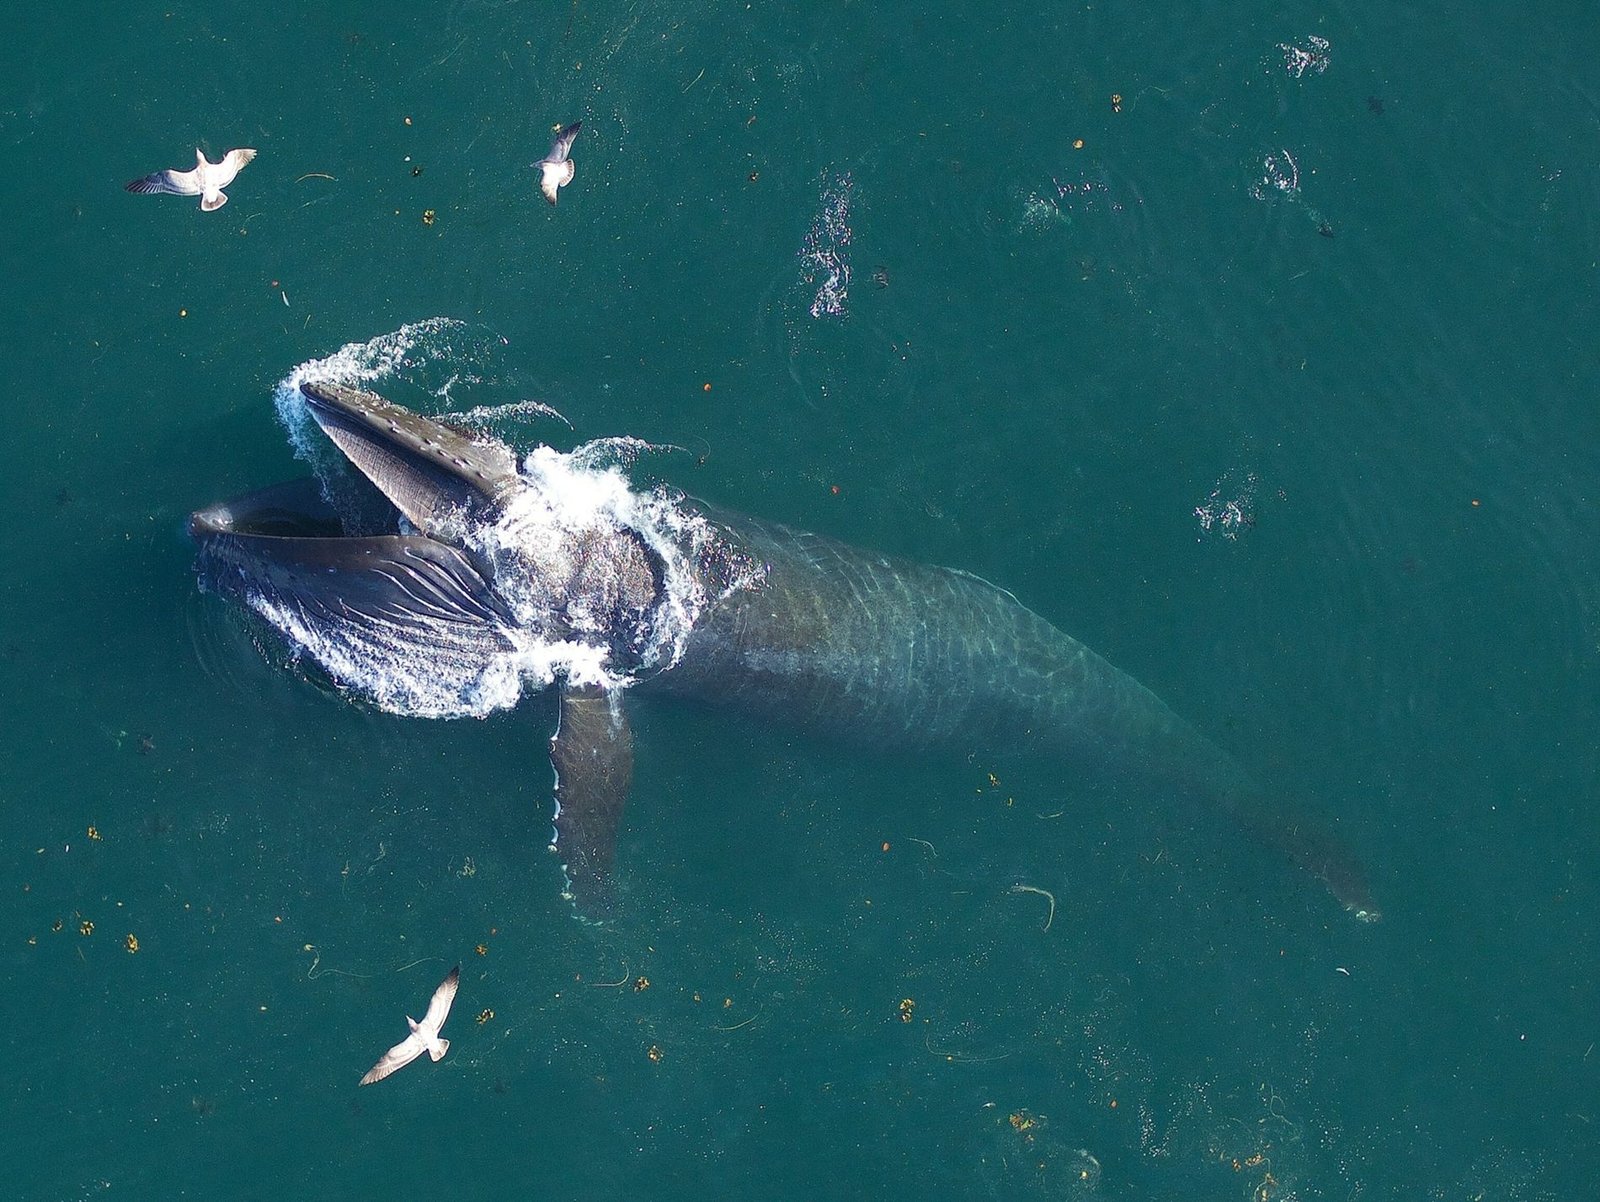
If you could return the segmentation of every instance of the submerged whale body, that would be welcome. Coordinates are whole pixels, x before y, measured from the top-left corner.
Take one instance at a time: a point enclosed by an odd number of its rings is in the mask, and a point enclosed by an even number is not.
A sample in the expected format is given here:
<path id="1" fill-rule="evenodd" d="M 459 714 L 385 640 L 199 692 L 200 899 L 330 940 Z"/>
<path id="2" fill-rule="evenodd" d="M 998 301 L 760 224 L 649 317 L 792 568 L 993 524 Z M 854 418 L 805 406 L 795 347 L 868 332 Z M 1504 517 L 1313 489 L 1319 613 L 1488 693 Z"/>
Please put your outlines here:
<path id="1" fill-rule="evenodd" d="M 393 712 L 423 716 L 478 714 L 513 704 L 527 685 L 557 688 L 560 720 L 550 748 L 557 779 L 556 847 L 576 904 L 591 914 L 607 908 L 616 836 L 633 772 L 627 695 L 634 689 L 710 702 L 865 744 L 1027 750 L 1082 771 L 1132 776 L 1201 797 L 1324 882 L 1346 909 L 1365 922 L 1379 917 L 1357 866 L 1338 842 L 1263 792 L 1236 764 L 1136 681 L 993 585 L 958 571 L 893 559 L 667 493 L 634 491 L 622 476 L 541 447 L 521 463 L 501 442 L 436 422 L 367 392 L 327 383 L 304 383 L 301 393 L 317 425 L 382 495 L 381 513 L 358 529 L 323 502 L 314 480 L 277 486 L 199 511 L 190 520 L 205 584 L 248 605 L 339 683 Z"/>

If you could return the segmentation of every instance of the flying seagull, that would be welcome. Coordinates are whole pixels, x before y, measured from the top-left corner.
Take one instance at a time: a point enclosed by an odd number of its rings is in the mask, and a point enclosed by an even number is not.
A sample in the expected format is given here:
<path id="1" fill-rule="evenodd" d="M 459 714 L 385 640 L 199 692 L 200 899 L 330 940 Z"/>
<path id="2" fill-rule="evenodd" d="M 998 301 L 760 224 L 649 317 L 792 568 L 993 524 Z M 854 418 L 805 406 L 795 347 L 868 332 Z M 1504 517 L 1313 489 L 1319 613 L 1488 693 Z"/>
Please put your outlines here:
<path id="1" fill-rule="evenodd" d="M 551 205 L 556 205 L 559 188 L 571 182 L 575 174 L 575 165 L 569 157 L 570 148 L 583 123 L 579 121 L 560 129 L 556 134 L 548 155 L 533 165 L 541 170 L 540 189 Z"/>
<path id="2" fill-rule="evenodd" d="M 139 194 L 163 193 L 187 196 L 201 195 L 201 210 L 212 211 L 224 206 L 229 198 L 221 191 L 232 182 L 240 170 L 256 156 L 256 149 L 244 148 L 229 150 L 218 163 L 209 162 L 204 153 L 196 148 L 197 166 L 188 172 L 171 169 L 156 172 L 125 184 L 125 190 Z"/>
<path id="3" fill-rule="evenodd" d="M 439 1038 L 439 1033 L 448 1015 L 458 988 L 459 968 L 457 964 L 434 991 L 424 1018 L 420 1023 L 406 1016 L 412 1033 L 400 1043 L 391 1047 L 359 1082 L 363 1086 L 382 1080 L 418 1057 L 426 1050 L 433 1061 L 442 1059 L 449 1047 L 449 1041 Z"/>

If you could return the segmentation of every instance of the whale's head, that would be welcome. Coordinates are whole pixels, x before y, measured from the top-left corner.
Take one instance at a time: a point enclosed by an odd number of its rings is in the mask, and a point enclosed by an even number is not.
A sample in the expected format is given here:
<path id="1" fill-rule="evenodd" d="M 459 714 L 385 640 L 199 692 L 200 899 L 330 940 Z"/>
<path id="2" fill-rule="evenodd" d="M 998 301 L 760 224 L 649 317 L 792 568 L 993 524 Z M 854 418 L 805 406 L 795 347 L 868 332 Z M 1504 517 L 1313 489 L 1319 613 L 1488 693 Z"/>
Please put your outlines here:
<path id="1" fill-rule="evenodd" d="M 503 442 L 442 424 L 367 392 L 327 383 L 306 383 L 300 390 L 317 425 L 376 491 L 359 515 L 333 510 L 315 479 L 274 486 L 199 510 L 189 518 L 203 585 L 248 606 L 341 684 L 396 712 L 430 716 L 482 713 L 514 703 L 526 678 L 547 683 L 558 675 L 601 682 L 625 676 L 635 665 L 663 585 L 659 562 L 640 538 L 622 527 L 560 522 Z"/>

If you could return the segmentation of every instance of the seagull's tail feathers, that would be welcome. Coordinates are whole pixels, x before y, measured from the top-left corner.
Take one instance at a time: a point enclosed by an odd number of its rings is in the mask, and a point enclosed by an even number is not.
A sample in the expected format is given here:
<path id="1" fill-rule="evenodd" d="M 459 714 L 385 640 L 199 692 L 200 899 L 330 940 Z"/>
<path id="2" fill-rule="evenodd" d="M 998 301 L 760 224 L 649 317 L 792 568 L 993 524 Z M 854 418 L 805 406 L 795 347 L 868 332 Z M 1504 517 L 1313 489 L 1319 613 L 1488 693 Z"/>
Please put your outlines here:
<path id="1" fill-rule="evenodd" d="M 201 207 L 203 211 L 214 211 L 227 203 L 228 199 L 227 195 L 219 190 L 206 193 L 202 196 Z"/>
<path id="2" fill-rule="evenodd" d="M 434 1044 L 430 1045 L 428 1049 L 431 1059 L 436 1062 L 442 1059 L 448 1050 L 451 1041 L 444 1039 L 439 1039 Z"/>

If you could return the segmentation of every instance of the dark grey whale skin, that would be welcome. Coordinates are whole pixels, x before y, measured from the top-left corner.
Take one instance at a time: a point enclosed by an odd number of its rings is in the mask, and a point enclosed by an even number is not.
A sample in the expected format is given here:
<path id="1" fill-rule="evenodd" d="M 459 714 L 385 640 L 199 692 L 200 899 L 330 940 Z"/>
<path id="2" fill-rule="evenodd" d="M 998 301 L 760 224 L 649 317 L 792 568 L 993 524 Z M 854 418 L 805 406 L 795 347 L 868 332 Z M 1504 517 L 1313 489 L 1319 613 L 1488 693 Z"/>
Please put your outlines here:
<path id="1" fill-rule="evenodd" d="M 733 590 L 699 614 L 677 663 L 639 685 L 640 690 L 712 703 L 866 746 L 1035 753 L 1088 777 L 1146 781 L 1208 802 L 1321 879 L 1354 916 L 1368 922 L 1379 917 L 1353 856 L 1288 805 L 1269 798 L 1236 763 L 1137 681 L 1021 604 L 1010 594 L 972 575 L 863 551 L 829 538 L 698 505 L 726 542 L 763 570 L 758 584 Z"/>

